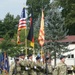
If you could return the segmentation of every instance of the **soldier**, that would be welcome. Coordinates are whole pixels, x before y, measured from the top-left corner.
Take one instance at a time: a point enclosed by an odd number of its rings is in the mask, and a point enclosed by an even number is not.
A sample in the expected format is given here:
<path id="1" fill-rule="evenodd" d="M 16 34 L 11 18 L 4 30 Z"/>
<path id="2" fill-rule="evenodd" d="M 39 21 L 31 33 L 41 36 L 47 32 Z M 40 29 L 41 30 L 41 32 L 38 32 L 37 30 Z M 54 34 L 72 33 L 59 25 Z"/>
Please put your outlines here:
<path id="1" fill-rule="evenodd" d="M 26 58 L 25 60 L 25 53 L 24 55 L 23 53 L 19 55 L 19 63 L 21 67 L 21 75 L 28 75 L 28 62 Z"/>
<path id="2" fill-rule="evenodd" d="M 48 75 L 52 75 L 53 69 L 51 63 L 51 61 L 48 55 L 45 60 L 46 61 L 45 64 L 46 69 L 45 73 Z"/>
<path id="3" fill-rule="evenodd" d="M 67 75 L 67 65 L 65 63 L 65 56 L 61 55 L 60 58 L 60 63 L 58 63 L 58 64 L 55 68 L 53 74 L 54 75 Z"/>
<path id="4" fill-rule="evenodd" d="M 40 62 L 41 57 L 37 56 L 36 59 L 36 67 L 37 75 L 44 75 L 44 74 L 45 69 L 43 64 L 44 63 Z"/>
<path id="5" fill-rule="evenodd" d="M 32 54 L 29 54 L 28 56 L 28 60 L 29 68 L 28 66 L 29 70 L 29 75 L 36 75 L 36 74 L 35 67 L 36 69 L 35 65 L 35 61 L 34 63 Z"/>
<path id="6" fill-rule="evenodd" d="M 15 63 L 12 63 L 9 71 L 9 75 L 21 75 L 21 68 L 19 64 L 19 60 L 18 56 L 16 56 L 15 61 Z"/>

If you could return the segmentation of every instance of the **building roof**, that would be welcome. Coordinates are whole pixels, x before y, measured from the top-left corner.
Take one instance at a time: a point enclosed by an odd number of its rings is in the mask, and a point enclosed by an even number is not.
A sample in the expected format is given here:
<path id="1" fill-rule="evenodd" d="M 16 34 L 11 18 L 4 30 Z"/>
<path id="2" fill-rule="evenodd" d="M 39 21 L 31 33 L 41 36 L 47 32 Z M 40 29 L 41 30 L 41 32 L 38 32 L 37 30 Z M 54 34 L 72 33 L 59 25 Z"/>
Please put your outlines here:
<path id="1" fill-rule="evenodd" d="M 66 36 L 65 39 L 64 39 L 59 42 L 75 42 L 75 35 L 70 35 L 72 36 Z"/>
<path id="2" fill-rule="evenodd" d="M 61 40 L 56 40 L 59 42 L 66 42 L 75 43 L 75 35 L 69 35 L 71 36 L 66 36 L 65 38 Z M 52 40 L 47 41 L 49 40 L 45 40 L 45 42 L 50 42 Z"/>
<path id="3" fill-rule="evenodd" d="M 65 39 L 58 41 L 61 42 L 72 42 L 73 43 L 74 42 L 75 44 L 75 35 L 69 35 L 71 36 L 66 36 Z M 2 42 L 4 39 L 5 38 L 0 38 L 0 42 Z M 44 41 L 47 42 L 49 41 Z"/>

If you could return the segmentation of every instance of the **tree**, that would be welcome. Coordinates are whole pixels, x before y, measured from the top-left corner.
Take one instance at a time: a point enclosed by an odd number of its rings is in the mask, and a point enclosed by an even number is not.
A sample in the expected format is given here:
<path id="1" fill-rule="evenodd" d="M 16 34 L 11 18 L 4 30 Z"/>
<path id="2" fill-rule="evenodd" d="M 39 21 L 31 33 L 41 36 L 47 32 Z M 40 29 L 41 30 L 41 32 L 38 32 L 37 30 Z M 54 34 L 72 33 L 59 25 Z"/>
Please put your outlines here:
<path id="1" fill-rule="evenodd" d="M 4 32 L 4 28 L 3 23 L 0 19 L 0 38 L 3 37 L 4 33 L 3 30 Z"/>
<path id="2" fill-rule="evenodd" d="M 3 37 L 4 37 L 7 33 L 9 37 L 12 38 L 13 38 L 14 34 L 18 31 L 17 30 L 19 19 L 21 17 L 17 16 L 15 19 L 13 14 L 12 16 L 10 13 L 7 13 L 3 21 L 0 21 L 0 27 L 1 25 L 0 30 L 0 36 Z"/>
<path id="3" fill-rule="evenodd" d="M 31 6 L 33 10 L 33 12 L 34 18 L 33 16 L 34 20 L 37 20 L 38 16 L 41 12 L 41 10 L 43 7 L 46 11 L 49 7 L 50 0 L 27 0 L 26 4 L 28 7 L 27 11 L 28 9 L 28 17 L 30 15 L 31 11 Z"/>
<path id="4" fill-rule="evenodd" d="M 75 0 L 56 0 L 56 4 L 57 2 L 59 7 L 60 6 L 62 9 L 62 15 L 65 19 L 65 26 L 68 30 L 69 28 L 69 30 L 68 34 L 71 35 L 75 35 Z"/>
<path id="5" fill-rule="evenodd" d="M 46 51 L 50 51 L 51 55 L 54 55 L 55 61 L 55 66 L 56 64 L 56 59 L 57 55 L 59 55 L 64 52 L 67 52 L 69 50 L 65 47 L 69 45 L 66 43 L 62 43 L 61 40 L 63 40 L 67 34 L 67 32 L 64 26 L 65 22 L 64 24 L 64 17 L 63 19 L 60 11 L 58 11 L 60 10 L 54 7 L 51 7 L 51 9 L 47 11 L 47 14 L 45 18 L 45 31 L 46 41 L 48 42 L 45 43 L 44 50 Z"/>
<path id="6" fill-rule="evenodd" d="M 14 40 L 15 35 L 17 38 L 16 33 L 17 35 L 17 30 L 20 17 L 19 16 L 18 14 L 15 19 L 13 14 L 12 16 L 10 13 L 7 13 L 3 21 L 0 21 L 0 37 L 4 38 L 4 39 L 0 44 L 0 48 L 2 52 L 5 51 L 11 56 L 15 55 L 16 53 L 20 53 L 21 48 L 18 46 L 17 47 L 16 41 L 16 37 Z"/>

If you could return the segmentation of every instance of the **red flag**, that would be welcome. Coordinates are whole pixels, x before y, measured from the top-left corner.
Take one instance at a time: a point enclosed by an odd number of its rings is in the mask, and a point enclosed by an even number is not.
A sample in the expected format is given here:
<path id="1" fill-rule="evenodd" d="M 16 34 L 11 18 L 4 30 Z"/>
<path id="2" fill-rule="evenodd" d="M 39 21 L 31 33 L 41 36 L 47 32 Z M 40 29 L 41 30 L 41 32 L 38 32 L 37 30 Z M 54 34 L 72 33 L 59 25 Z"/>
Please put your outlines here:
<path id="1" fill-rule="evenodd" d="M 45 40 L 44 31 L 44 13 L 42 9 L 42 12 L 41 23 L 40 27 L 38 40 L 41 47 L 42 46 L 44 45 L 44 38 Z"/>

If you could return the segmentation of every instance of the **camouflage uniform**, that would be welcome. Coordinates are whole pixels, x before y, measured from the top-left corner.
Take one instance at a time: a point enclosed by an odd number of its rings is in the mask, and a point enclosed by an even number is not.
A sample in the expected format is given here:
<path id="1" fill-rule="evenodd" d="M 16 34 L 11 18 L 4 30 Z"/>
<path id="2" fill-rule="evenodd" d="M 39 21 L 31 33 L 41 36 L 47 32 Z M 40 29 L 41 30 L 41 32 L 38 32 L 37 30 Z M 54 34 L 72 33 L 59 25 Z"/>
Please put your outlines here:
<path id="1" fill-rule="evenodd" d="M 31 53 L 28 57 L 28 65 L 29 63 L 28 69 L 29 67 L 28 75 L 36 75 L 35 66 L 35 62 L 31 59 L 33 58 Z"/>
<path id="2" fill-rule="evenodd" d="M 50 63 L 47 63 L 47 69 L 45 68 L 46 69 L 45 73 L 49 72 L 48 73 L 48 75 L 52 75 L 53 69 Z M 46 68 L 46 64 L 45 62 L 45 66 Z M 48 71 L 47 72 L 47 70 L 48 70 Z"/>
<path id="3" fill-rule="evenodd" d="M 21 68 L 17 60 L 17 63 L 12 63 L 9 71 L 9 75 L 21 75 Z"/>
<path id="4" fill-rule="evenodd" d="M 67 75 L 67 65 L 63 62 L 61 60 L 59 64 L 58 62 L 58 64 L 55 68 L 53 74 L 54 75 Z M 59 59 L 62 60 L 64 57 L 63 56 Z"/>
<path id="5" fill-rule="evenodd" d="M 52 65 L 51 64 L 50 57 L 48 55 L 45 60 L 46 61 L 45 64 L 45 69 L 46 67 L 45 73 L 48 73 L 48 75 L 52 75 L 53 71 Z"/>
<path id="6" fill-rule="evenodd" d="M 19 56 L 19 63 L 21 67 L 21 75 L 28 75 L 28 66 L 27 68 L 28 64 L 28 60 L 26 59 L 25 58 L 25 54 L 23 53 L 22 52 Z"/>
<path id="7" fill-rule="evenodd" d="M 31 61 L 29 61 L 29 68 L 28 66 L 29 70 L 28 73 L 29 71 L 29 75 L 36 75 L 35 66 L 35 62 Z"/>
<path id="8" fill-rule="evenodd" d="M 44 75 L 45 70 L 43 62 L 40 62 L 40 57 L 36 57 L 36 61 L 37 59 L 36 63 L 36 67 L 37 75 Z"/>
<path id="9" fill-rule="evenodd" d="M 28 75 L 28 70 L 27 65 L 28 67 L 28 61 L 26 60 L 21 60 L 19 64 L 20 64 L 21 68 L 21 75 Z"/>

